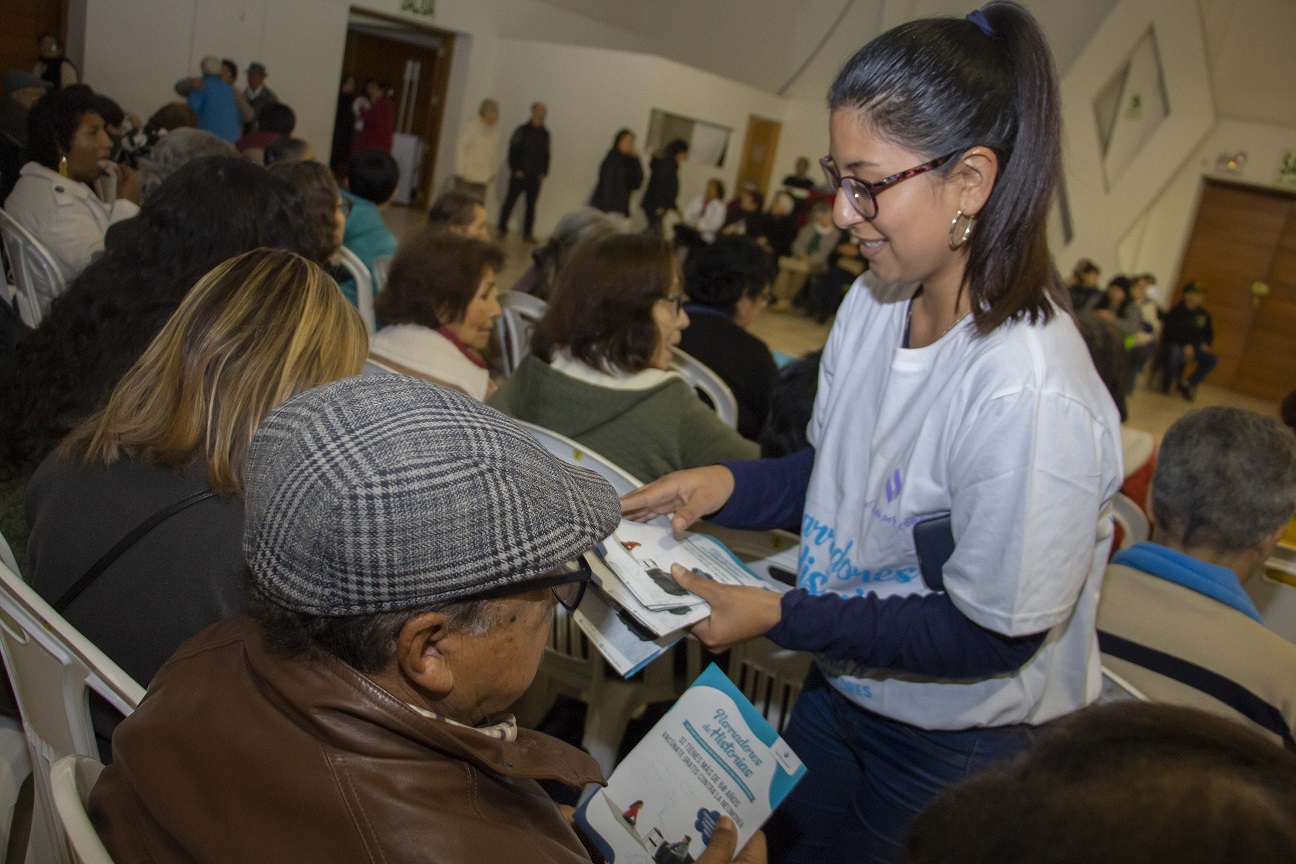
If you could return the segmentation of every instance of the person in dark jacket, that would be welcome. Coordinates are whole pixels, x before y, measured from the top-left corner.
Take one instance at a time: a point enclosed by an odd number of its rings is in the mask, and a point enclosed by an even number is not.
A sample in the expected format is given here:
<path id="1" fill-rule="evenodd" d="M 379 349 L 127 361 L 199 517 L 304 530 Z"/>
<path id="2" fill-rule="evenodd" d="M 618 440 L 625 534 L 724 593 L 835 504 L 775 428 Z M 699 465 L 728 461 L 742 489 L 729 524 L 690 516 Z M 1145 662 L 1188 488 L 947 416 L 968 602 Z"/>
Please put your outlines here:
<path id="1" fill-rule="evenodd" d="M 739 405 L 738 432 L 750 440 L 758 440 L 768 412 L 770 396 L 778 376 L 777 367 L 766 344 L 747 330 L 764 309 L 775 268 L 771 255 L 754 239 L 737 236 L 721 236 L 712 244 L 700 246 L 689 257 L 685 288 L 691 302 L 684 307 L 691 323 L 683 333 L 680 347 L 717 373 L 733 391 Z"/>
<path id="2" fill-rule="evenodd" d="M 1168 393 L 1172 383 L 1188 401 L 1194 400 L 1197 387 L 1218 364 L 1218 358 L 1210 349 L 1213 338 L 1212 316 L 1201 305 L 1204 288 L 1195 280 L 1184 287 L 1180 301 L 1167 312 L 1162 333 L 1163 359 L 1161 392 Z M 1188 362 L 1195 362 L 1195 369 L 1187 379 L 1182 376 Z"/>
<path id="3" fill-rule="evenodd" d="M 634 133 L 628 129 L 622 129 L 616 135 L 613 146 L 600 165 L 598 182 L 591 199 L 591 206 L 607 213 L 617 213 L 629 217 L 631 194 L 642 186 L 644 179 L 643 168 L 636 150 Z"/>
<path id="4" fill-rule="evenodd" d="M 663 216 L 673 210 L 678 210 L 677 201 L 679 190 L 678 167 L 686 159 L 689 149 L 688 144 L 681 139 L 675 139 L 651 160 L 649 180 L 640 204 L 647 218 L 649 230 L 660 234 Z"/>
<path id="5" fill-rule="evenodd" d="M 342 81 L 338 93 L 333 134 L 330 155 L 330 166 L 340 173 L 344 171 L 352 151 L 351 147 L 354 135 L 355 116 L 353 112 L 353 105 L 355 101 L 357 81 L 354 75 L 345 75 Z"/>
<path id="6" fill-rule="evenodd" d="M 524 242 L 535 243 L 533 234 L 536 206 L 541 184 L 547 177 L 550 165 L 550 133 L 545 127 L 547 109 L 544 103 L 537 102 L 532 105 L 530 120 L 516 129 L 510 139 L 508 154 L 510 173 L 510 183 L 500 215 L 498 225 L 500 236 L 506 235 L 508 222 L 518 198 L 525 193 L 524 232 Z"/>

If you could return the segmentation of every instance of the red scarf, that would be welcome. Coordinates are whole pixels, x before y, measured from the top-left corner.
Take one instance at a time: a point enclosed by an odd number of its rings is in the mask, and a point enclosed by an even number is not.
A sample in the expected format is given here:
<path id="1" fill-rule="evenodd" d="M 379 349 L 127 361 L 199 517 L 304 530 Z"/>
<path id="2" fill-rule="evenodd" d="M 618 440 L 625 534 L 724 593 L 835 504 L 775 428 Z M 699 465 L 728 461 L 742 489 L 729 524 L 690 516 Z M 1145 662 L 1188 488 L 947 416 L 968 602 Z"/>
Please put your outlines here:
<path id="1" fill-rule="evenodd" d="M 483 369 L 488 369 L 487 364 L 476 351 L 461 340 L 451 331 L 447 328 L 443 326 L 437 328 L 436 332 L 440 334 L 454 345 L 468 359 L 477 367 Z"/>

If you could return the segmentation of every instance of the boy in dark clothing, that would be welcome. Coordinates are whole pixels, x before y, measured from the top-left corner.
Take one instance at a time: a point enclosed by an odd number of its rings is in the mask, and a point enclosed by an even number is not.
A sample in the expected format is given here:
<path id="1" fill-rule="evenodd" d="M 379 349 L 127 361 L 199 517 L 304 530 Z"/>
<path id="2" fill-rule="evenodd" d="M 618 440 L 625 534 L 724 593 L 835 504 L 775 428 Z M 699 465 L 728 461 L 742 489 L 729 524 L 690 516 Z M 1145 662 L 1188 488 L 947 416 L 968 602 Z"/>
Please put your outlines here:
<path id="1" fill-rule="evenodd" d="M 1198 282 L 1189 282 L 1185 287 L 1180 301 L 1167 312 L 1162 333 L 1164 360 L 1162 372 L 1162 393 L 1169 393 L 1172 382 L 1186 400 L 1193 401 L 1198 384 L 1218 365 L 1218 357 L 1209 349 L 1214 337 L 1211 316 L 1201 305 L 1204 289 Z M 1196 363 L 1193 373 L 1185 380 L 1183 374 L 1186 365 L 1189 361 Z"/>

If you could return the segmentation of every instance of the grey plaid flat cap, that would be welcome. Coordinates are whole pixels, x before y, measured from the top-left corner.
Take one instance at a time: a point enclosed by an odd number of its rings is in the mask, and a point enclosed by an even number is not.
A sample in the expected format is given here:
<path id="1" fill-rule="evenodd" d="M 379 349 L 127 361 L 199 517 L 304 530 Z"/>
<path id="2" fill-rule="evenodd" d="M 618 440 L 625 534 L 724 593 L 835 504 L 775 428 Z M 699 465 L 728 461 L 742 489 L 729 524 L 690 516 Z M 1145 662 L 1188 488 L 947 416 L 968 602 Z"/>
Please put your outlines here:
<path id="1" fill-rule="evenodd" d="M 584 553 L 612 533 L 621 518 L 618 498 L 611 485 L 594 473 L 558 461 L 510 418 L 457 392 L 403 376 L 358 376 L 315 388 L 284 403 L 268 415 L 254 436 L 247 461 L 244 551 L 255 582 L 271 601 L 290 610 L 327 617 L 401 610 L 438 604 L 529 581 Z"/>

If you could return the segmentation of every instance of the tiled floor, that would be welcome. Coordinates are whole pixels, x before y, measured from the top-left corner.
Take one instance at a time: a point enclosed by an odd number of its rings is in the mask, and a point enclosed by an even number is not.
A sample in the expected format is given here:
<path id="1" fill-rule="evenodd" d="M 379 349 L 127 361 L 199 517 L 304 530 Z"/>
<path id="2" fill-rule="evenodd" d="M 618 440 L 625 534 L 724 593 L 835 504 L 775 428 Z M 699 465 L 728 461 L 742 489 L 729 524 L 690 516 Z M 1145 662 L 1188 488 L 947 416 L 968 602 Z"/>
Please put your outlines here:
<path id="1" fill-rule="evenodd" d="M 1174 421 L 1195 407 L 1220 405 L 1244 408 L 1271 416 L 1279 416 L 1277 403 L 1254 398 L 1226 389 L 1205 384 L 1200 388 L 1195 402 L 1190 403 L 1177 395 L 1163 396 L 1142 382 L 1129 401 L 1129 425 L 1150 432 L 1159 439 Z M 773 349 L 796 357 L 823 347 L 830 329 L 829 325 L 818 325 L 811 319 L 797 312 L 766 312 L 751 329 Z M 512 233 L 502 243 L 508 256 L 505 268 L 497 280 L 501 286 L 511 286 L 530 265 L 530 252 L 533 247 L 523 243 L 518 234 Z M 384 213 L 384 222 L 399 238 L 412 228 L 423 224 L 424 211 L 394 205 Z"/>

